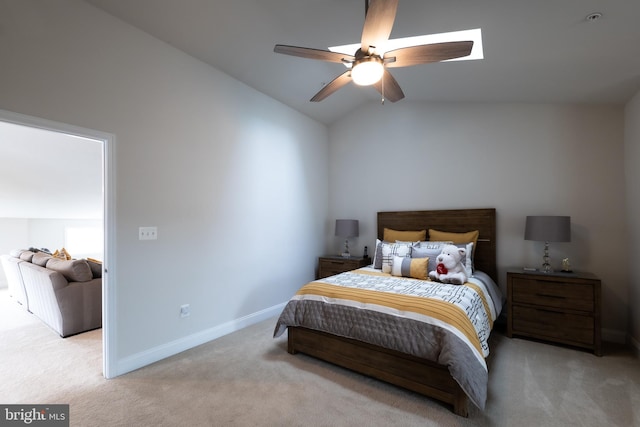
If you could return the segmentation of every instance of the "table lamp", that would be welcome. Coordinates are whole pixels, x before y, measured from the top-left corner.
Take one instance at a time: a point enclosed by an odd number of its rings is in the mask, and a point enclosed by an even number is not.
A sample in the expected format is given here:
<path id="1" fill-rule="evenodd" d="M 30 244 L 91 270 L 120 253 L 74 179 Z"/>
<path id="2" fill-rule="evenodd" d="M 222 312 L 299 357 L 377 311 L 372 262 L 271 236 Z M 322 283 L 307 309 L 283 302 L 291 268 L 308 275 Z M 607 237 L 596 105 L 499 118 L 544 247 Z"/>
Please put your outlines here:
<path id="1" fill-rule="evenodd" d="M 359 234 L 359 224 L 358 220 L 348 219 L 337 219 L 335 226 L 335 236 L 337 236 L 345 238 L 345 247 L 343 252 L 341 255 L 344 257 L 349 257 L 351 256 L 349 251 L 348 240 L 351 237 L 357 237 Z"/>
<path id="2" fill-rule="evenodd" d="M 548 273 L 553 272 L 549 260 L 549 242 L 571 242 L 570 216 L 526 216 L 525 240 L 540 241 L 544 241 L 545 244 L 542 268 L 543 272 Z"/>

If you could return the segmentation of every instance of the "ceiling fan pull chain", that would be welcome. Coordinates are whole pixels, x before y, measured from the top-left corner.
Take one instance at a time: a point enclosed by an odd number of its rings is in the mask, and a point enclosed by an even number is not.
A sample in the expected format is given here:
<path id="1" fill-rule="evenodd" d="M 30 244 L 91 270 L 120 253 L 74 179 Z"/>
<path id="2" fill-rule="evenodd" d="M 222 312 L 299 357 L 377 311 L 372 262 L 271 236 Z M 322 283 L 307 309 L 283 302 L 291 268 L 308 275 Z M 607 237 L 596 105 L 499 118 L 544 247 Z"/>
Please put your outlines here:
<path id="1" fill-rule="evenodd" d="M 383 77 L 381 81 L 381 105 L 384 105 L 385 100 L 384 95 L 384 83 L 385 79 L 384 78 L 384 74 Z"/>

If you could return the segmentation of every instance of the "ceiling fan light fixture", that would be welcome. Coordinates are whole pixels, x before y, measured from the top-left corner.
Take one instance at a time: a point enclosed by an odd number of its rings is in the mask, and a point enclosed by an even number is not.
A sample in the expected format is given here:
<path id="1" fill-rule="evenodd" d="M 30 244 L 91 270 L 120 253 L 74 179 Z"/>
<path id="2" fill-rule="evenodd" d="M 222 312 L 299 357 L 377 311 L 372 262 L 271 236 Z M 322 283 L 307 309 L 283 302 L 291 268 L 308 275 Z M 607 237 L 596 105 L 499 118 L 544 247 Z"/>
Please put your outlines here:
<path id="1" fill-rule="evenodd" d="M 376 56 L 372 56 L 363 58 L 355 62 L 351 71 L 351 76 L 355 84 L 362 86 L 366 86 L 376 84 L 382 77 L 384 72 L 384 68 L 381 57 Z"/>

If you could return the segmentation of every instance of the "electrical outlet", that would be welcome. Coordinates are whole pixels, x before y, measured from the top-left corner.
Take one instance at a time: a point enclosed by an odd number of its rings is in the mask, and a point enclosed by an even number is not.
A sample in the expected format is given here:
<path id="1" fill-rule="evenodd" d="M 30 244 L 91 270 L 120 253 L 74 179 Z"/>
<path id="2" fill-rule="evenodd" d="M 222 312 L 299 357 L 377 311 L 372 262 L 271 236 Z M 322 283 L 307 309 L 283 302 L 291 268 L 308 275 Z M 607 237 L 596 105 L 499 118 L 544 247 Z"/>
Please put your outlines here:
<path id="1" fill-rule="evenodd" d="M 139 240 L 157 240 L 157 227 L 139 227 Z"/>
<path id="2" fill-rule="evenodd" d="M 180 317 L 182 317 L 182 318 L 190 316 L 190 305 L 188 304 L 184 304 L 180 306 Z"/>

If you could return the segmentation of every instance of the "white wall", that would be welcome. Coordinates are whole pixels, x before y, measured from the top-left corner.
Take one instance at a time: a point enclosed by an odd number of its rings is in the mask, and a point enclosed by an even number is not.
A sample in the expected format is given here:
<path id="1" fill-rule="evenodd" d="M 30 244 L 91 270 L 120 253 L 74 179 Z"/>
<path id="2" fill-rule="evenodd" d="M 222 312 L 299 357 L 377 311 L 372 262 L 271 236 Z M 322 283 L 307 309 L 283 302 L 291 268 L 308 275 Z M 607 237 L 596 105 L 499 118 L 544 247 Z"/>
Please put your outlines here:
<path id="1" fill-rule="evenodd" d="M 638 260 L 640 256 L 640 250 L 636 244 L 640 239 L 640 194 L 638 190 L 640 186 L 640 91 L 625 107 L 625 149 L 624 154 L 625 164 L 627 209 L 629 242 L 628 249 L 630 260 Z M 629 269 L 629 293 L 628 298 L 631 309 L 629 326 L 632 339 L 636 348 L 640 350 L 640 312 L 638 308 L 640 304 L 640 278 L 636 271 L 637 266 L 633 262 Z"/>
<path id="2" fill-rule="evenodd" d="M 0 218 L 0 254 L 7 254 L 13 249 L 23 248 L 28 240 L 28 220 L 19 218 Z M 8 287 L 7 279 L 1 264 L 0 265 L 0 289 Z"/>
<path id="3" fill-rule="evenodd" d="M 623 165 L 623 108 L 617 107 L 557 106 L 553 105 L 421 104 L 405 100 L 397 104 L 372 104 L 353 113 L 330 127 L 330 218 L 348 217 L 360 220 L 360 237 L 353 247 L 373 246 L 376 239 L 376 211 L 493 207 L 497 208 L 497 243 L 500 284 L 505 289 L 505 270 L 510 267 L 539 266 L 543 249 L 542 242 L 523 241 L 526 215 L 570 215 L 572 220 L 572 242 L 551 244 L 551 254 L 554 267 L 559 269 L 561 257 L 569 257 L 575 270 L 591 271 L 602 279 L 603 306 L 603 326 L 609 339 L 623 339 L 627 327 L 629 271 L 626 251 L 616 251 L 611 248 L 625 248 L 627 241 Z M 327 250 L 334 250 L 335 240 L 330 225 L 325 233 Z"/>
<path id="4" fill-rule="evenodd" d="M 14 249 L 26 249 L 30 247 L 43 248 L 53 251 L 68 246 L 65 240 L 65 230 L 69 227 L 96 228 L 102 230 L 102 220 L 62 219 L 0 218 L 0 254 L 7 254 Z M 103 259 L 102 247 L 99 252 L 80 252 L 71 250 L 71 255 L 75 258 L 82 258 L 91 257 L 97 259 Z M 2 271 L 2 267 L 0 264 L 0 288 L 7 287 L 6 277 Z"/>
<path id="5" fill-rule="evenodd" d="M 0 218 L 52 218 L 101 219 L 103 215 L 103 146 L 101 142 L 57 132 L 0 121 L 0 199 Z"/>
<path id="6" fill-rule="evenodd" d="M 323 249 L 322 227 L 327 215 L 328 185 L 328 133 L 327 128 L 212 68 L 82 2 L 74 0 L 47 2 L 29 0 L 4 2 L 0 6 L 0 58 L 0 109 L 16 112 L 114 134 L 116 159 L 115 267 L 110 270 L 117 301 L 114 349 L 120 374 L 210 337 L 235 322 L 283 303 L 303 283 L 313 277 L 316 259 Z M 138 241 L 138 226 L 158 226 L 158 241 Z M 189 302 L 192 316 L 180 319 L 178 307 Z"/>
<path id="7" fill-rule="evenodd" d="M 66 232 L 68 228 L 96 229 L 102 232 L 103 224 L 102 220 L 60 219 L 29 219 L 28 224 L 29 230 L 28 247 L 45 248 L 52 252 L 60 249 L 64 247 L 69 252 L 71 256 L 78 259 L 90 257 L 96 259 L 103 260 L 103 256 L 102 247 L 99 251 L 83 252 L 78 248 L 71 246 L 66 239 Z M 20 247 L 24 249 L 24 245 Z"/>

